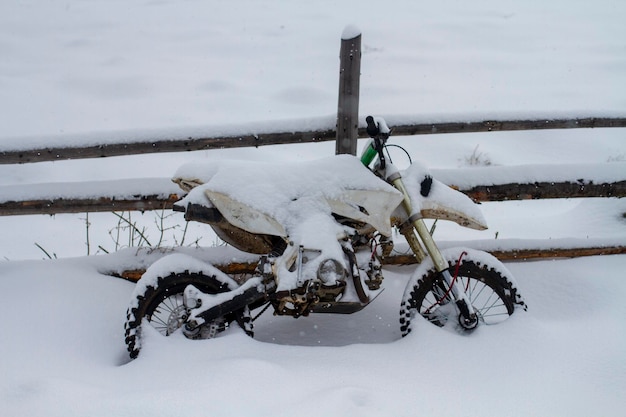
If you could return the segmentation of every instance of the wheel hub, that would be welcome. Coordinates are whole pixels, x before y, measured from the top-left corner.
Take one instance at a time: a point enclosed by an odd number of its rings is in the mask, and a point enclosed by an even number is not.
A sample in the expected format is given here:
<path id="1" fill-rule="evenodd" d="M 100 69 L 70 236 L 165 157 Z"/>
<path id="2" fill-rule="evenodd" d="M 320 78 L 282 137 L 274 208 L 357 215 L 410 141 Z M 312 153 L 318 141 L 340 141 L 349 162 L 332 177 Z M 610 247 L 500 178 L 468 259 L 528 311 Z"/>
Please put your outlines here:
<path id="1" fill-rule="evenodd" d="M 478 325 L 479 320 L 476 314 L 474 314 L 471 316 L 467 318 L 462 314 L 459 314 L 458 319 L 460 325 L 464 330 L 469 331 L 474 330 Z"/>

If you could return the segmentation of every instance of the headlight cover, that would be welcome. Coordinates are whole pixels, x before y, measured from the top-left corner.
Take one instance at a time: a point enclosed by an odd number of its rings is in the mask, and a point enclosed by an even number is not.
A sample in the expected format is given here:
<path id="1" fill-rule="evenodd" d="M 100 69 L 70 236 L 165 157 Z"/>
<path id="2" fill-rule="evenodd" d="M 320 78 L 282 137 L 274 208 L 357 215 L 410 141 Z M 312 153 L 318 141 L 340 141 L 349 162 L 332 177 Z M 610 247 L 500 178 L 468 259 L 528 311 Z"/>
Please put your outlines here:
<path id="1" fill-rule="evenodd" d="M 323 283 L 327 285 L 331 285 L 335 284 L 340 281 L 344 280 L 346 275 L 346 271 L 341 263 L 335 259 L 326 259 L 320 263 L 317 272 L 317 276 Z"/>

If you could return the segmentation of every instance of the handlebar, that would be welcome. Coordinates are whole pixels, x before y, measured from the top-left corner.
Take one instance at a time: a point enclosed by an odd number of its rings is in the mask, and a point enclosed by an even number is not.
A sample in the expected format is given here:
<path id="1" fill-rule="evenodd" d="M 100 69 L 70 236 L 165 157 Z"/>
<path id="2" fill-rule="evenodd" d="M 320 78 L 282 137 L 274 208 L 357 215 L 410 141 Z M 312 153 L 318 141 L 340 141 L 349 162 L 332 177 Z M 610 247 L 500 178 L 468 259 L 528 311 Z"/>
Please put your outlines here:
<path id="1" fill-rule="evenodd" d="M 378 156 L 381 170 L 385 168 L 385 158 L 383 153 L 383 149 L 391 133 L 391 129 L 387 125 L 384 119 L 380 117 L 375 118 L 371 115 L 366 117 L 367 126 L 366 131 L 371 138 L 370 142 L 363 152 L 361 157 L 361 161 L 365 166 L 369 166 L 376 156 Z"/>

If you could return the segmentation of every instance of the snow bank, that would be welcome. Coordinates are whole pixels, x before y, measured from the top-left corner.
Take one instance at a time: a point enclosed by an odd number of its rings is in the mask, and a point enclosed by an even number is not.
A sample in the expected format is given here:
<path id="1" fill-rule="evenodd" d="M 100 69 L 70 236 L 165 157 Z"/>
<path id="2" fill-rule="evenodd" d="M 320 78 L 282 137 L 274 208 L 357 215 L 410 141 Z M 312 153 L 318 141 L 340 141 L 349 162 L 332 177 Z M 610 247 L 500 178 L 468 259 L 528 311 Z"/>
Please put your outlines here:
<path id="1" fill-rule="evenodd" d="M 462 337 L 418 320 L 411 335 L 401 340 L 398 325 L 399 304 L 410 269 L 399 268 L 386 272 L 385 290 L 368 309 L 353 315 L 317 315 L 297 320 L 265 314 L 255 322 L 255 340 L 235 329 L 217 340 L 191 341 L 179 336 L 164 338 L 149 333 L 140 359 L 128 363 L 123 342 L 124 313 L 134 285 L 99 275 L 89 263 L 100 259 L 0 263 L 0 289 L 3 294 L 28 294 L 29 308 L 24 308 L 24 297 L 8 297 L 4 308 L 22 313 L 19 321 L 8 320 L 0 338 L 0 355 L 8 359 L 1 363 L 3 378 L 0 384 L 0 410 L 7 415 L 52 416 L 128 416 L 146 413 L 156 416 L 187 414 L 286 416 L 297 406 L 305 416 L 319 415 L 319 407 L 303 407 L 314 393 L 331 417 L 355 413 L 365 416 L 403 415 L 409 410 L 426 410 L 432 416 L 501 414 L 504 409 L 511 416 L 547 414 L 553 415 L 586 416 L 596 413 L 606 416 L 620 416 L 622 393 L 626 383 L 623 355 L 626 344 L 622 319 L 626 313 L 623 303 L 624 280 L 620 278 L 626 259 L 623 255 L 570 260 L 506 264 L 517 278 L 531 307 L 528 312 L 514 315 L 501 325 L 480 328 L 470 336 Z M 290 381 L 294 372 L 309 375 L 306 384 L 282 384 L 280 390 L 259 383 L 263 380 Z M 406 386 L 412 386 L 411 395 L 406 396 Z M 452 389 L 456 401 L 449 401 Z M 207 397 L 207 391 L 221 394 Z"/>

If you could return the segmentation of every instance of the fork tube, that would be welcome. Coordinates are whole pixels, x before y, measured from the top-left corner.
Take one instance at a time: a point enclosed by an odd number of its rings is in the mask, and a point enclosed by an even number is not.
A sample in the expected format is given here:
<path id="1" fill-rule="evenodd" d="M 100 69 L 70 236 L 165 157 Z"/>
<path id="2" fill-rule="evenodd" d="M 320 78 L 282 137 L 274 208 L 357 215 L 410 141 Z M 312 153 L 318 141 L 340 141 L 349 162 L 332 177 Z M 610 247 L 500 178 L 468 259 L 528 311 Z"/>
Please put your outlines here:
<path id="1" fill-rule="evenodd" d="M 403 206 L 411 223 L 418 235 L 420 237 L 438 272 L 442 272 L 448 268 L 448 265 L 435 243 L 427 227 L 421 218 L 411 218 L 415 217 L 412 212 L 413 211 L 409 195 L 399 174 L 398 174 L 389 179 L 397 190 L 398 189 L 403 195 Z"/>
<path id="2" fill-rule="evenodd" d="M 419 264 L 427 257 L 425 253 L 418 238 L 415 236 L 414 229 L 413 225 L 408 222 L 406 222 L 401 225 L 400 229 L 400 233 L 404 236 L 409 246 L 413 252 L 416 259 Z"/>
<path id="3" fill-rule="evenodd" d="M 421 239 L 426 249 L 433 261 L 438 273 L 448 269 L 449 266 L 436 245 L 427 227 L 422 219 L 415 219 L 412 223 L 417 233 Z"/>

